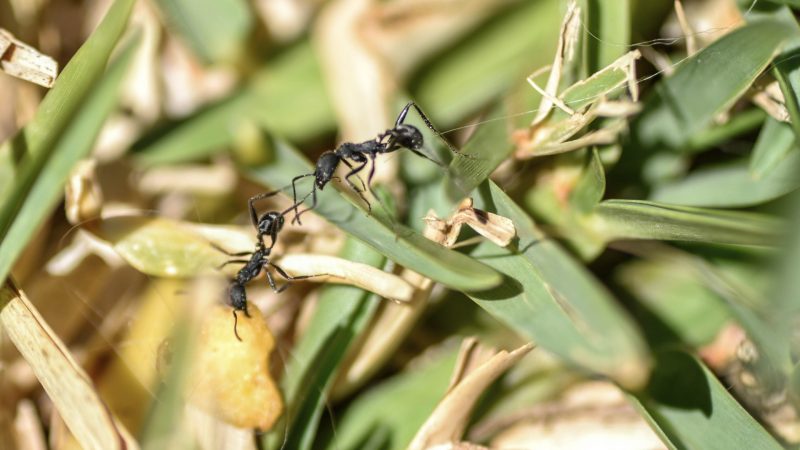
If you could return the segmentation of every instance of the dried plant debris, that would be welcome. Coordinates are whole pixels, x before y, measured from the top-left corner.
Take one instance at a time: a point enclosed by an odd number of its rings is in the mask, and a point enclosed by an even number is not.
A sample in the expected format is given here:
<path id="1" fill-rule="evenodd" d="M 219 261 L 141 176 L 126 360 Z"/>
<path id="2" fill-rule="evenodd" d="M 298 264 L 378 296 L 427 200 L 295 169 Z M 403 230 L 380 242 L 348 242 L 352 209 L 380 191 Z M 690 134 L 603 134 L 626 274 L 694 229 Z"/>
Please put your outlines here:
<path id="1" fill-rule="evenodd" d="M 93 159 L 86 159 L 81 161 L 74 167 L 65 187 L 65 211 L 68 221 L 73 225 L 100 217 L 103 201 L 103 197 L 97 177 L 96 172 L 96 161 Z"/>
<path id="2" fill-rule="evenodd" d="M 493 382 L 510 367 L 534 348 L 533 344 L 527 344 L 511 352 L 503 351 L 497 352 L 481 347 L 473 337 L 464 341 L 448 392 L 418 432 L 408 448 L 415 450 L 435 448 L 449 448 L 456 445 L 460 445 L 463 434 L 469 422 L 471 411 L 480 397 L 489 386 Z"/>
<path id="3" fill-rule="evenodd" d="M 58 67 L 56 61 L 50 57 L 41 53 L 32 47 L 18 40 L 10 32 L 0 28 L 0 68 L 11 76 L 17 77 L 45 87 L 52 87 L 56 79 Z"/>
<path id="4" fill-rule="evenodd" d="M 238 340 L 233 330 L 233 320 L 230 307 L 215 304 L 205 314 L 196 345 L 197 350 L 191 377 L 187 384 L 190 401 L 224 421 L 239 428 L 271 429 L 283 411 L 283 402 L 279 391 L 269 371 L 269 358 L 275 347 L 275 341 L 260 311 L 255 308 L 250 308 L 250 317 L 239 313 L 237 330 L 242 341 Z"/>
<path id="5" fill-rule="evenodd" d="M 278 260 L 280 267 L 292 276 L 312 276 L 309 281 L 329 283 L 341 283 L 356 286 L 372 292 L 389 299 L 401 301 L 409 301 L 413 294 L 414 289 L 408 282 L 397 276 L 368 265 L 354 262 L 333 256 L 305 254 L 287 254 Z"/>
<path id="6" fill-rule="evenodd" d="M 657 450 L 666 448 L 657 435 L 630 404 L 622 391 L 611 383 L 598 381 L 584 383 L 570 389 L 560 399 L 542 404 L 509 418 L 508 427 L 494 438 L 491 443 L 491 448 L 528 448 L 570 450 L 575 449 L 642 450 L 640 449 Z"/>
<path id="7" fill-rule="evenodd" d="M 638 97 L 638 87 L 635 72 L 635 62 L 642 56 L 638 50 L 628 52 L 606 67 L 584 80 L 575 83 L 558 93 L 562 80 L 562 75 L 568 67 L 575 63 L 575 51 L 581 31 L 581 11 L 576 2 L 571 1 L 564 19 L 553 64 L 531 74 L 526 80 L 542 97 L 536 116 L 528 128 L 514 133 L 513 138 L 517 147 L 515 157 L 521 159 L 567 152 L 593 145 L 603 145 L 615 142 L 618 134 L 626 128 L 625 118 L 639 112 Z M 607 124 L 601 129 L 587 133 L 577 139 L 571 139 L 600 117 L 618 119 Z M 534 80 L 545 70 L 551 70 L 546 86 L 542 88 Z M 620 95 L 626 84 L 632 100 L 614 101 L 609 98 Z"/>
<path id="8" fill-rule="evenodd" d="M 424 219 L 427 225 L 426 236 L 435 241 L 447 247 L 452 247 L 456 244 L 462 225 L 467 225 L 481 235 L 497 245 L 503 247 L 509 245 L 516 234 L 513 222 L 508 218 L 489 212 L 474 208 L 472 198 L 465 198 L 459 205 L 456 212 L 446 219 L 439 219 L 432 210 Z"/>
<path id="9" fill-rule="evenodd" d="M 74 359 L 65 345 L 53 332 L 24 294 L 15 287 L 13 282 L 10 278 L 0 292 L 0 305 L 4 305 L 0 317 L 0 323 L 11 340 L 30 366 L 55 406 L 66 425 L 84 449 L 135 449 L 139 446 L 124 427 L 111 414 L 98 395 L 89 377 Z"/>

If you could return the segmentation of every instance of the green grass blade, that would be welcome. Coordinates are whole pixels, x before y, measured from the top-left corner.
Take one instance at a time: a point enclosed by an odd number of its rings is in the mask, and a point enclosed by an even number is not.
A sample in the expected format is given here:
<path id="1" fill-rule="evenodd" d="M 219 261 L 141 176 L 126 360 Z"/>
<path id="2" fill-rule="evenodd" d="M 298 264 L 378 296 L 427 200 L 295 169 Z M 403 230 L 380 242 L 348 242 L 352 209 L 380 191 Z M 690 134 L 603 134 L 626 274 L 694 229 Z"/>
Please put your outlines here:
<path id="1" fill-rule="evenodd" d="M 452 124 L 496 98 L 512 85 L 534 70 L 551 62 L 557 39 L 561 13 L 559 2 L 543 1 L 539 2 L 521 2 L 494 19 L 457 46 L 444 52 L 429 66 L 418 74 L 410 89 L 416 100 L 426 108 L 426 112 L 438 123 Z"/>
<path id="2" fill-rule="evenodd" d="M 86 100 L 74 114 L 63 132 L 53 144 L 52 150 L 40 156 L 46 159 L 29 189 L 17 184 L 7 203 L 16 202 L 20 208 L 16 211 L 3 210 L 3 219 L 11 223 L 3 235 L 0 244 L 0 279 L 5 279 L 13 264 L 39 226 L 52 211 L 63 194 L 64 185 L 73 166 L 90 152 L 97 136 L 106 119 L 117 105 L 119 87 L 132 60 L 139 39 L 134 39 L 114 62 L 101 80 L 93 86 L 93 90 Z M 17 179 L 20 185 L 24 183 L 24 179 Z"/>
<path id="3" fill-rule="evenodd" d="M 255 24 L 255 19 L 248 3 L 244 0 L 156 0 L 155 4 L 159 7 L 166 22 L 183 37 L 195 53 L 206 63 L 223 62 L 232 62 L 237 58 Z"/>
<path id="4" fill-rule="evenodd" d="M 759 449 L 779 449 L 783 448 L 728 392 L 711 371 L 689 354 L 674 349 L 658 354 L 657 364 L 646 391 L 638 396 L 639 405 L 645 417 L 670 448 L 679 449 L 731 449 L 736 448 Z"/>
<path id="5" fill-rule="evenodd" d="M 795 136 L 791 126 L 770 117 L 766 120 L 757 140 L 754 147 L 750 160 L 750 173 L 754 181 L 758 181 L 766 176 L 778 165 L 783 161 L 788 153 L 795 148 Z"/>
<path id="6" fill-rule="evenodd" d="M 630 41 L 632 4 L 630 0 L 587 0 L 586 27 L 591 35 L 587 36 L 587 65 L 588 73 L 594 73 L 607 66 L 624 54 Z"/>
<path id="7" fill-rule="evenodd" d="M 445 180 L 446 191 L 450 200 L 456 202 L 465 197 L 479 185 L 505 160 L 514 148 L 508 133 L 509 123 L 503 119 L 486 122 L 480 125 L 460 151 L 465 154 L 470 155 L 470 158 L 458 156 L 454 157 L 449 167 Z M 507 110 L 501 103 L 491 109 L 488 117 L 502 117 L 507 115 Z"/>
<path id="8" fill-rule="evenodd" d="M 356 287 L 331 285 L 325 288 L 319 299 L 318 306 L 304 334 L 292 351 L 292 358 L 287 366 L 282 383 L 287 405 L 286 411 L 289 418 L 288 435 L 284 441 L 282 435 L 271 438 L 273 445 L 279 444 L 285 448 L 308 449 L 313 444 L 331 385 L 348 349 L 361 331 L 365 329 L 372 314 L 379 304 L 378 300 L 370 293 Z M 351 238 L 347 242 L 340 256 L 349 260 L 380 267 L 386 259 L 363 243 Z M 284 431 L 279 425 L 276 430 Z"/>
<path id="9" fill-rule="evenodd" d="M 13 138 L 0 146 L 0 235 L 5 233 L 26 191 L 37 177 L 42 166 L 49 156 L 64 130 L 71 122 L 74 115 L 103 74 L 110 55 L 125 28 L 134 0 L 117 0 L 112 5 L 102 22 L 76 53 L 56 80 L 54 86 L 41 102 L 33 119 Z"/>
<path id="10" fill-rule="evenodd" d="M 467 291 L 472 291 L 494 287 L 502 281 L 500 275 L 490 268 L 464 255 L 445 248 L 427 239 L 399 223 L 390 223 L 388 219 L 380 217 L 382 206 L 376 203 L 372 216 L 344 198 L 333 182 L 331 187 L 318 192 L 319 203 L 315 211 L 334 225 L 371 246 L 389 258 L 451 288 Z M 290 185 L 293 177 L 314 171 L 312 165 L 300 154 L 283 141 L 272 138 L 271 145 L 276 159 L 270 164 L 246 170 L 247 175 L 254 180 L 269 186 L 278 187 Z M 310 188 L 313 177 L 308 177 L 297 185 L 304 195 Z"/>
<path id="11" fill-rule="evenodd" d="M 645 109 L 631 127 L 635 146 L 652 150 L 666 147 L 679 150 L 688 142 L 691 137 L 711 125 L 715 116 L 733 104 L 751 85 L 772 60 L 775 54 L 786 40 L 796 34 L 795 30 L 781 21 L 765 20 L 745 26 L 726 35 L 680 64 L 674 74 L 660 82 L 646 102 Z M 636 152 L 645 151 L 640 148 Z"/>
<path id="12" fill-rule="evenodd" d="M 743 159 L 700 169 L 681 180 L 657 187 L 651 194 L 651 199 L 655 201 L 687 206 L 734 208 L 758 205 L 778 198 L 798 188 L 800 184 L 796 171 L 800 165 L 800 151 L 789 151 L 774 168 L 766 173 L 759 179 L 752 175 L 750 161 Z"/>
<path id="13" fill-rule="evenodd" d="M 596 229 L 609 240 L 620 239 L 654 239 L 750 245 L 776 245 L 782 223 L 779 220 L 756 213 L 736 212 L 679 206 L 654 202 L 630 200 L 608 200 L 599 204 L 595 211 Z"/>
<path id="14" fill-rule="evenodd" d="M 503 249 L 486 242 L 479 245 L 472 255 L 506 275 L 506 281 L 497 288 L 480 292 L 469 293 L 470 297 L 491 314 L 524 336 L 533 340 L 543 348 L 583 368 L 606 375 L 625 386 L 636 388 L 646 381 L 649 363 L 640 334 L 631 321 L 601 284 L 588 273 L 585 268 L 539 231 L 524 212 L 493 183 L 487 183 L 480 189 L 481 195 L 475 200 L 479 207 L 512 219 L 516 227 L 518 239 L 513 248 Z"/>
<path id="15" fill-rule="evenodd" d="M 327 93 L 323 84 L 321 71 L 309 42 L 302 42 L 275 59 L 257 73 L 237 92 L 217 103 L 209 105 L 187 118 L 151 132 L 134 145 L 135 160 L 142 165 L 172 164 L 203 159 L 231 145 L 242 123 L 249 122 L 271 130 L 292 141 L 304 141 L 334 129 L 334 115 Z"/>
<path id="16" fill-rule="evenodd" d="M 449 351 L 423 365 L 390 378 L 374 388 L 362 394 L 349 406 L 337 427 L 336 432 L 327 448 L 333 450 L 357 450 L 369 448 L 392 449 L 405 449 L 445 393 L 456 362 L 457 351 Z"/>

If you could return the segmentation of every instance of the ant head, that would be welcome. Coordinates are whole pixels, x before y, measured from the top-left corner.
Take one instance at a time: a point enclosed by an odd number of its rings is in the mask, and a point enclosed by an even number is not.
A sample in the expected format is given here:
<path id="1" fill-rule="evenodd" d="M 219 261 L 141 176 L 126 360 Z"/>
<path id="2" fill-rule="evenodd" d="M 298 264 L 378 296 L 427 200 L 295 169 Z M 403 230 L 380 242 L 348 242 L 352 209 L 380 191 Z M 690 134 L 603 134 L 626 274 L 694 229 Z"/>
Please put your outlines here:
<path id="1" fill-rule="evenodd" d="M 261 216 L 258 222 L 258 230 L 259 234 L 264 235 L 274 236 L 283 229 L 284 221 L 284 217 L 280 212 L 274 211 L 270 211 Z"/>
<path id="2" fill-rule="evenodd" d="M 336 169 L 341 159 L 339 156 L 332 152 L 325 152 L 318 160 L 315 172 L 315 182 L 316 188 L 322 190 L 327 183 L 331 180 Z"/>
<path id="3" fill-rule="evenodd" d="M 423 135 L 416 127 L 406 124 L 401 124 L 392 129 L 392 135 L 399 146 L 413 150 L 419 150 L 423 144 Z"/>

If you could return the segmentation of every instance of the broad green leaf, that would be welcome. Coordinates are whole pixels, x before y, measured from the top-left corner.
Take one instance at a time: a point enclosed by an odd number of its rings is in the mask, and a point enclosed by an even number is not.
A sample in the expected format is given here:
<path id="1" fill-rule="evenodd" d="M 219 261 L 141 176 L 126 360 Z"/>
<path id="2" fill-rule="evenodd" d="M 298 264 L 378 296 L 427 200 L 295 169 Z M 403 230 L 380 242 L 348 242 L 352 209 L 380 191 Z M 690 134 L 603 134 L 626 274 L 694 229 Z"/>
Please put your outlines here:
<path id="1" fill-rule="evenodd" d="M 747 158 L 696 170 L 682 180 L 658 186 L 651 194 L 651 199 L 655 201 L 680 205 L 728 208 L 746 207 L 765 203 L 780 197 L 800 187 L 800 179 L 797 175 L 800 164 L 800 151 L 790 151 L 771 169 L 758 178 L 751 172 L 751 165 Z"/>
<path id="2" fill-rule="evenodd" d="M 365 328 L 379 303 L 369 292 L 351 286 L 328 286 L 321 294 L 314 314 L 304 333 L 292 351 L 292 357 L 287 366 L 282 382 L 289 417 L 288 434 L 284 439 L 282 426 L 278 426 L 272 444 L 285 448 L 308 449 L 313 444 L 330 387 L 350 345 Z M 350 260 L 380 267 L 385 260 L 383 256 L 357 240 L 349 238 L 340 256 Z"/>
<path id="3" fill-rule="evenodd" d="M 730 449 L 734 448 L 761 449 L 779 449 L 783 448 L 729 393 L 712 372 L 691 355 L 678 350 L 668 350 L 658 354 L 657 363 L 647 389 L 636 397 L 643 414 L 670 449 Z"/>
<path id="4" fill-rule="evenodd" d="M 661 203 L 631 200 L 608 200 L 599 204 L 595 211 L 593 228 L 598 232 L 605 235 L 608 240 L 623 239 L 650 239 L 706 242 L 751 245 L 776 245 L 782 222 L 768 216 L 754 213 L 738 212 L 679 206 Z"/>
<path id="5" fill-rule="evenodd" d="M 445 393 L 456 362 L 457 351 L 451 350 L 409 370 L 394 376 L 362 394 L 348 407 L 336 428 L 336 432 L 327 448 L 334 450 L 382 449 L 386 450 L 406 448 L 418 430 L 436 406 Z"/>
<path id="6" fill-rule="evenodd" d="M 791 221 L 783 240 L 782 253 L 779 262 L 778 274 L 774 288 L 770 294 L 770 309 L 768 313 L 772 319 L 772 323 L 776 325 L 781 336 L 787 340 L 792 340 L 793 352 L 797 352 L 797 343 L 795 339 L 791 338 L 800 309 L 800 279 L 798 275 L 800 271 L 800 234 L 796 232 L 800 226 L 800 192 L 795 192 L 792 196 L 789 204 Z"/>
<path id="7" fill-rule="evenodd" d="M 768 118 L 765 122 L 763 127 L 755 144 L 750 160 L 750 173 L 754 181 L 758 181 L 767 176 L 778 164 L 785 163 L 787 153 L 795 148 L 795 135 L 791 127 L 787 124 L 778 121 L 772 118 Z"/>
<path id="8" fill-rule="evenodd" d="M 375 204 L 371 216 L 363 208 L 354 206 L 355 200 L 348 201 L 340 192 L 335 183 L 331 187 L 317 192 L 318 204 L 315 212 L 346 232 L 366 243 L 389 258 L 451 288 L 468 291 L 484 289 L 496 286 L 502 279 L 499 274 L 490 268 L 464 255 L 445 248 L 427 239 L 383 214 L 381 205 Z M 246 174 L 254 180 L 266 185 L 277 187 L 290 185 L 295 176 L 314 172 L 310 163 L 285 142 L 278 139 L 270 139 L 270 147 L 274 152 L 275 160 L 269 164 L 247 169 Z M 307 177 L 296 185 L 303 196 L 310 190 L 313 177 Z"/>
<path id="9" fill-rule="evenodd" d="M 46 143 L 53 149 L 44 149 L 36 155 L 30 155 L 38 166 L 30 173 L 36 176 L 29 186 L 25 174 L 14 178 L 15 184 L 5 199 L 0 219 L 4 224 L 0 249 L 0 279 L 5 279 L 13 264 L 39 226 L 53 210 L 63 194 L 64 185 L 74 165 L 89 153 L 106 119 L 113 111 L 117 104 L 120 85 L 133 58 L 139 39 L 133 39 L 109 68 L 104 77 L 97 82 L 83 104 L 71 114 L 70 121 L 56 140 Z M 114 4 L 107 18 L 116 25 L 122 26 L 125 21 L 117 23 L 120 14 L 126 16 L 129 11 L 123 1 Z M 30 131 L 31 141 L 44 146 L 39 133 Z M 83 56 L 107 57 L 107 54 L 94 55 L 85 52 Z M 22 142 L 15 138 L 16 143 L 23 142 L 28 133 L 22 131 Z M 100 38 L 106 34 L 100 34 L 89 39 Z M 59 90 L 58 95 L 69 95 Z M 64 111 L 52 112 L 57 116 Z M 53 90 L 50 95 L 58 94 Z"/>
<path id="10" fill-rule="evenodd" d="M 223 150 L 233 142 L 243 123 L 249 122 L 271 130 L 293 141 L 306 141 L 334 128 L 334 115 L 322 79 L 321 70 L 311 47 L 307 41 L 303 41 L 272 60 L 250 78 L 240 90 L 222 100 L 202 108 L 187 118 L 167 125 L 151 132 L 134 145 L 135 162 L 146 165 L 170 164 L 200 160 Z"/>
<path id="11" fill-rule="evenodd" d="M 491 314 L 522 335 L 533 340 L 543 348 L 580 367 L 609 376 L 624 386 L 635 389 L 646 381 L 649 363 L 640 334 L 627 315 L 598 281 L 553 241 L 539 231 L 524 212 L 493 183 L 487 182 L 480 190 L 475 206 L 509 218 L 515 223 L 518 239 L 508 249 L 500 248 L 488 242 L 483 242 L 472 252 L 473 256 L 506 275 L 505 283 L 493 289 L 467 294 Z"/>
<path id="12" fill-rule="evenodd" d="M 246 40 L 254 27 L 255 19 L 248 3 L 244 0 L 157 0 L 156 3 L 170 28 L 179 32 L 197 55 L 206 63 L 227 62 L 233 62 L 243 55 L 239 54 L 246 45 Z"/>
<path id="13" fill-rule="evenodd" d="M 658 83 L 646 102 L 645 109 L 632 126 L 633 143 L 638 153 L 647 153 L 664 147 L 679 150 L 696 134 L 710 126 L 715 116 L 729 107 L 745 92 L 768 65 L 786 40 L 797 33 L 794 29 L 779 21 L 765 20 L 742 27 L 724 36 L 688 59 L 679 64 L 674 74 Z"/>
<path id="14" fill-rule="evenodd" d="M 782 4 L 791 6 L 795 8 L 800 8 L 800 0 L 766 0 L 769 2 L 777 4 Z"/>

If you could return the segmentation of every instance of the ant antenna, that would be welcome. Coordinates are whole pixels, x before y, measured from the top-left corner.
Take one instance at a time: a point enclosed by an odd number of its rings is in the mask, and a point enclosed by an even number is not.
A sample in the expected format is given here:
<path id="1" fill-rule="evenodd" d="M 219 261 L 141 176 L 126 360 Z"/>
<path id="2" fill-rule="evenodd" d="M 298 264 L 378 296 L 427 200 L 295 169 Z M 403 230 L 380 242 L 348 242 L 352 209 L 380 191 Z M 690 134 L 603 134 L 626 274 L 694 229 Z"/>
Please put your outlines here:
<path id="1" fill-rule="evenodd" d="M 236 313 L 236 309 L 233 309 L 232 312 L 234 319 L 234 333 L 236 338 L 241 342 L 243 342 L 243 341 L 239 335 L 237 330 L 238 324 L 238 316 Z"/>
<path id="2" fill-rule="evenodd" d="M 414 101 L 410 101 L 403 109 L 397 118 L 395 125 L 396 126 L 403 124 L 409 110 L 413 106 L 427 127 L 436 134 L 438 138 L 446 144 L 450 151 L 463 157 L 470 159 L 475 159 L 475 157 L 464 153 L 457 149 L 444 137 L 442 133 L 438 131 L 427 116 Z"/>

